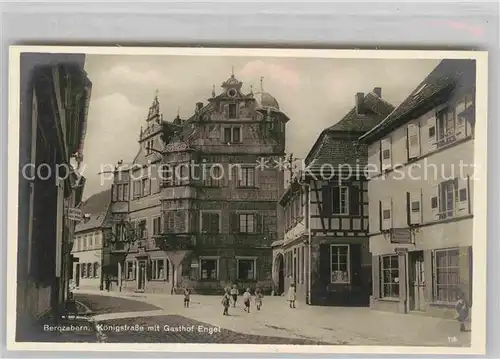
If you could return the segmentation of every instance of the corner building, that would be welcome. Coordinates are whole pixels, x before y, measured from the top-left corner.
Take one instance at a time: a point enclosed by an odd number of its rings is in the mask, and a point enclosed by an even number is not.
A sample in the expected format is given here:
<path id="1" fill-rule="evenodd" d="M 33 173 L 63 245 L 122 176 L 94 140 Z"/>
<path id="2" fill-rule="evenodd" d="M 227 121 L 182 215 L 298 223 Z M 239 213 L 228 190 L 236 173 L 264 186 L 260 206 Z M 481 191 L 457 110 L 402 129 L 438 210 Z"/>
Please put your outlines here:
<path id="1" fill-rule="evenodd" d="M 123 290 L 176 293 L 186 287 L 197 293 L 219 293 L 227 285 L 237 284 L 240 289 L 259 287 L 270 292 L 272 285 L 272 256 L 271 243 L 278 237 L 277 202 L 283 191 L 283 170 L 275 165 L 284 156 L 285 140 L 285 127 L 289 119 L 280 109 L 277 100 L 265 91 L 243 93 L 243 84 L 232 75 L 222 85 L 222 91 L 217 95 L 214 89 L 208 103 L 197 102 L 193 116 L 187 119 L 176 118 L 172 121 L 163 121 L 157 97 L 150 108 L 145 128 L 140 133 L 140 149 L 134 161 L 134 167 L 115 177 L 116 195 L 113 210 L 117 218 L 126 218 L 140 228 L 139 221 L 145 229 L 140 234 L 141 240 L 125 252 L 126 259 L 119 271 Z M 135 172 L 146 167 L 152 168 L 140 178 Z"/>
<path id="2" fill-rule="evenodd" d="M 373 293 L 371 297 L 371 308 L 404 313 L 419 312 L 435 316 L 453 317 L 455 302 L 459 293 L 463 293 L 471 305 L 472 276 L 473 196 L 475 100 L 475 62 L 470 60 L 443 60 L 408 97 L 403 103 L 382 122 L 359 140 L 369 145 L 370 176 L 368 189 L 369 199 L 370 250 L 372 257 Z"/>

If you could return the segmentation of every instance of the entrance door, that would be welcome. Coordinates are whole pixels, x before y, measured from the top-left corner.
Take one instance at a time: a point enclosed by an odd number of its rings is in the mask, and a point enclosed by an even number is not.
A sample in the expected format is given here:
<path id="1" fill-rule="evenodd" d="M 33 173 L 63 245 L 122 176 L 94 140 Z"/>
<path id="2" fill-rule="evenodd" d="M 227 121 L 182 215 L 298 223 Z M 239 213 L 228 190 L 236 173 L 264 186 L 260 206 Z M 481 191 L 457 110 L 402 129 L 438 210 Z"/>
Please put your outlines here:
<path id="1" fill-rule="evenodd" d="M 139 290 L 143 290 L 145 289 L 146 275 L 146 265 L 145 261 L 139 261 L 138 274 L 138 278 L 137 289 Z"/>
<path id="2" fill-rule="evenodd" d="M 410 292 L 412 297 L 411 300 L 412 306 L 411 310 L 418 311 L 425 311 L 425 303 L 426 305 L 425 296 L 425 275 L 423 255 L 421 254 L 417 254 L 412 262 L 411 262 L 413 267 L 412 270 L 412 281 L 411 283 L 412 287 Z"/>
<path id="3" fill-rule="evenodd" d="M 277 261 L 278 271 L 278 293 L 276 294 L 281 295 L 284 291 L 285 287 L 284 282 L 284 259 L 282 254 L 278 254 L 276 261 Z"/>

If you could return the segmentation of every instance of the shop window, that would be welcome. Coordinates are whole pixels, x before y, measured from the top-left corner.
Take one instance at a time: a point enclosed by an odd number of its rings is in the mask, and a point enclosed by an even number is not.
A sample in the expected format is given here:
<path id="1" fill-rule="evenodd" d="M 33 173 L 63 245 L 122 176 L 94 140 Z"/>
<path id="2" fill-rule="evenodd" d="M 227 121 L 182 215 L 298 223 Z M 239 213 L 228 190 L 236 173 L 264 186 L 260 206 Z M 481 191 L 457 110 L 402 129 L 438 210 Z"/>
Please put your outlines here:
<path id="1" fill-rule="evenodd" d="M 331 269 L 331 283 L 350 283 L 350 273 L 349 250 L 349 245 L 331 245 Z"/>
<path id="2" fill-rule="evenodd" d="M 380 278 L 381 282 L 381 296 L 384 298 L 399 298 L 399 263 L 397 255 L 390 255 L 388 256 L 383 256 L 381 259 L 381 274 Z"/>
<path id="3" fill-rule="evenodd" d="M 200 261 L 200 270 L 201 274 L 200 276 L 202 280 L 217 280 L 218 278 L 218 259 L 216 258 L 202 258 Z"/>
<path id="4" fill-rule="evenodd" d="M 254 258 L 237 258 L 237 276 L 238 280 L 255 280 L 256 278 L 256 259 Z"/>
<path id="5" fill-rule="evenodd" d="M 447 250 L 441 250 L 435 251 L 435 266 L 434 300 L 439 302 L 452 303 L 456 301 L 459 288 L 460 280 L 459 257 L 459 249 L 449 249 Z"/>

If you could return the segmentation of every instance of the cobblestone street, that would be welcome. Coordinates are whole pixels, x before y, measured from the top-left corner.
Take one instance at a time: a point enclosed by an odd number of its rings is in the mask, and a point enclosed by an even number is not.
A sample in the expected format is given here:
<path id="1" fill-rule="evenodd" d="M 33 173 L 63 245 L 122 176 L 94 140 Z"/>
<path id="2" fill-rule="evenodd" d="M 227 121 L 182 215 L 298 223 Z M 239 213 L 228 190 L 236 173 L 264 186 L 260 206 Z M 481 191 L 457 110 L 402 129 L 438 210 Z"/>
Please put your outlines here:
<path id="1" fill-rule="evenodd" d="M 287 308 L 284 297 L 266 297 L 261 311 L 256 311 L 253 307 L 250 313 L 246 313 L 240 305 L 230 308 L 229 316 L 223 316 L 219 296 L 192 296 L 190 308 L 183 308 L 181 296 L 128 293 L 88 292 L 76 293 L 77 300 L 84 302 L 94 313 L 93 318 L 100 326 L 101 340 L 107 342 L 142 343 L 236 343 L 259 344 L 318 344 L 341 345 L 452 346 L 461 347 L 470 345 L 470 333 L 460 333 L 457 321 L 412 314 L 399 314 L 375 311 L 368 308 L 317 307 L 312 307 L 299 303 L 296 309 Z M 111 309 L 116 302 L 117 310 Z"/>

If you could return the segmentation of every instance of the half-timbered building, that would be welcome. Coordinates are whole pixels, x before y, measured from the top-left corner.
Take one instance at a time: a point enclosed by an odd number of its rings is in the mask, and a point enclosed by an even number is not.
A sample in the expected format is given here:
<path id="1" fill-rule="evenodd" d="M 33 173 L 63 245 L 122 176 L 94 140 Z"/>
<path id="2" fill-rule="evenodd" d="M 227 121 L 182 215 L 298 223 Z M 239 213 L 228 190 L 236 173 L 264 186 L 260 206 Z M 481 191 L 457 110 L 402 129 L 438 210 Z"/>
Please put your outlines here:
<path id="1" fill-rule="evenodd" d="M 376 309 L 400 312 L 418 312 L 441 316 L 453 316 L 453 304 L 460 292 L 471 304 L 472 262 L 473 189 L 474 155 L 475 92 L 475 60 L 443 60 L 402 103 L 391 115 L 365 135 L 360 140 L 369 146 L 369 189 L 370 251 L 372 255 L 373 287 L 371 306 Z"/>
<path id="2" fill-rule="evenodd" d="M 339 122 L 323 131 L 305 159 L 302 170 L 296 174 L 292 183 L 279 201 L 285 222 L 285 232 L 283 240 L 274 243 L 274 277 L 278 293 L 285 292 L 291 282 L 295 282 L 298 299 L 313 305 L 368 305 L 371 286 L 371 261 L 368 248 L 368 201 L 367 184 L 364 169 L 367 159 L 367 145 L 359 145 L 356 139 L 381 121 L 393 110 L 393 106 L 381 99 L 381 88 L 375 88 L 372 92 L 355 94 L 355 105 Z"/>

